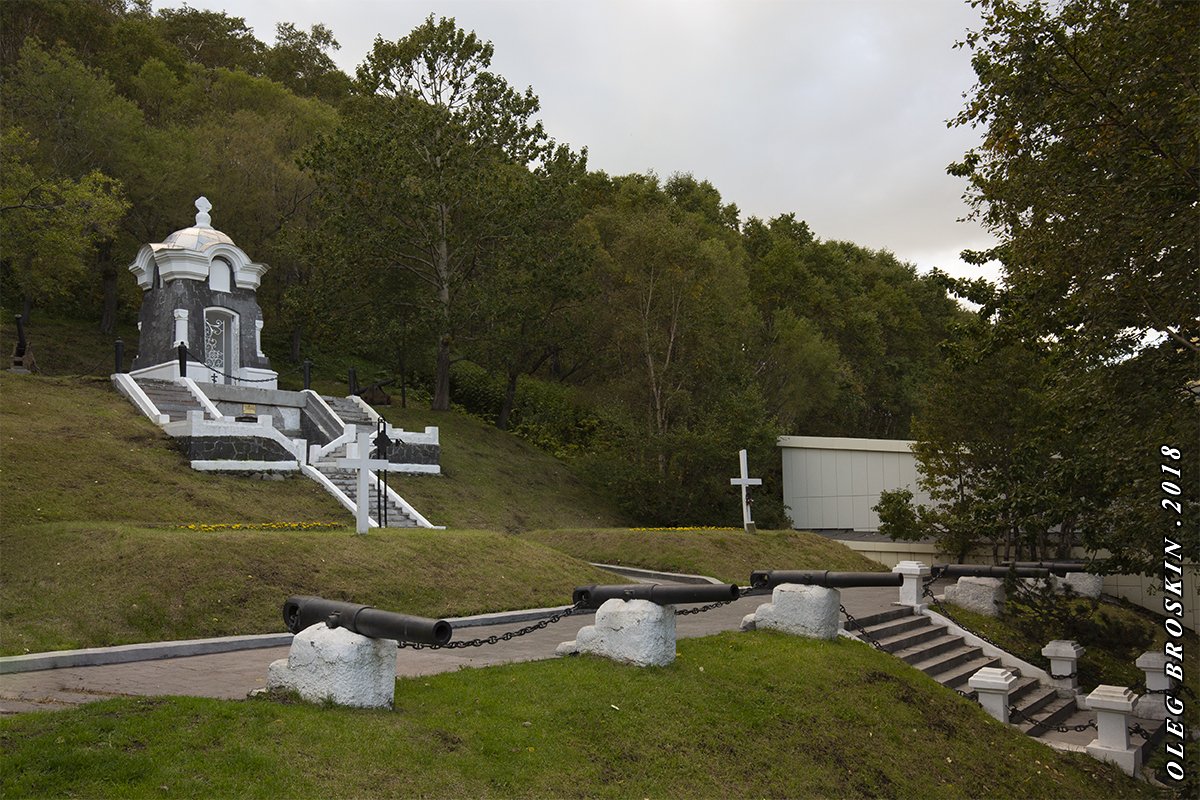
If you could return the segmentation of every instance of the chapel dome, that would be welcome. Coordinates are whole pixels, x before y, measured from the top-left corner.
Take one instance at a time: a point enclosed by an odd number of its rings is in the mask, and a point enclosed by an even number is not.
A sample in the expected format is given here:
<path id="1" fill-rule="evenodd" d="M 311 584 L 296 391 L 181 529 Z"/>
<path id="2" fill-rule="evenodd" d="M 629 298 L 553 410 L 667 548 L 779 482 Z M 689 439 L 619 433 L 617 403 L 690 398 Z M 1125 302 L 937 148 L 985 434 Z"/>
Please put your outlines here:
<path id="1" fill-rule="evenodd" d="M 198 212 L 195 219 L 195 225 L 190 227 L 178 230 L 172 233 L 161 243 L 160 247 L 181 248 L 196 251 L 203 251 L 217 244 L 233 245 L 232 239 L 226 234 L 211 227 L 211 217 L 208 212 L 212 209 L 212 204 L 202 195 L 195 203 Z"/>
<path id="2" fill-rule="evenodd" d="M 232 239 L 226 234 L 212 227 L 205 227 L 193 226 L 173 232 L 162 241 L 163 245 L 201 251 L 217 244 L 226 244 L 233 245 Z"/>

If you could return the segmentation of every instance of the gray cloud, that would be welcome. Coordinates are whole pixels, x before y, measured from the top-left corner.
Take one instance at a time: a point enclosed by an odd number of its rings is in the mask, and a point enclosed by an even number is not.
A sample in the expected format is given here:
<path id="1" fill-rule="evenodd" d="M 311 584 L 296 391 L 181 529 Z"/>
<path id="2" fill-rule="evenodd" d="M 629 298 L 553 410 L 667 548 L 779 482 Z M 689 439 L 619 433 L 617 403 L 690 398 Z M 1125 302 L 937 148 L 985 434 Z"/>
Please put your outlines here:
<path id="1" fill-rule="evenodd" d="M 272 42 L 275 22 L 289 21 L 304 28 L 319 21 L 329 26 L 343 46 L 335 60 L 351 75 L 378 35 L 397 40 L 434 10 L 495 44 L 493 67 L 517 87 L 531 86 L 541 99 L 545 127 L 556 139 L 589 148 L 591 166 L 614 174 L 652 170 L 664 177 L 679 170 L 710 181 L 744 213 L 765 217 L 793 211 L 823 239 L 843 239 L 893 252 L 925 269 L 938 266 L 955 274 L 975 276 L 980 271 L 957 260 L 958 250 L 986 246 L 991 237 L 977 225 L 955 222 L 969 211 L 960 198 L 965 184 L 944 169 L 978 141 L 978 131 L 946 128 L 974 81 L 968 52 L 952 47 L 979 18 L 964 0 L 574 0 L 446 0 L 435 6 L 391 0 L 189 0 L 194 7 L 216 8 L 245 18 L 262 40 Z M 155 1 L 155 8 L 178 3 Z"/>

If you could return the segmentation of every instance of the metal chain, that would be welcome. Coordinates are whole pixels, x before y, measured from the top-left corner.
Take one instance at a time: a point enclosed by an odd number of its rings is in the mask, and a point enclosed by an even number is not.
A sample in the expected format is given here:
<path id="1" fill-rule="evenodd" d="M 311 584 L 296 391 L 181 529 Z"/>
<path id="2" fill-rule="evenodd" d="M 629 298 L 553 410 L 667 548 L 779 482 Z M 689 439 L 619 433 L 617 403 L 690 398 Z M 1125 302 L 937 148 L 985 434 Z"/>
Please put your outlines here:
<path id="1" fill-rule="evenodd" d="M 1030 724 L 1031 729 L 1039 729 L 1043 731 L 1053 730 L 1062 733 L 1073 732 L 1082 732 L 1092 729 L 1098 729 L 1096 721 L 1093 719 L 1084 724 L 1078 724 L 1073 726 L 1061 725 L 1055 725 L 1038 720 L 1021 712 L 1017 707 L 1009 705 L 1010 721 L 1014 723 L 1026 722 Z"/>
<path id="2" fill-rule="evenodd" d="M 460 641 L 452 641 L 442 645 L 435 645 L 401 641 L 397 643 L 399 648 L 404 648 L 416 650 L 429 649 L 433 650 L 448 649 L 458 649 L 496 644 L 502 641 L 506 642 L 544 628 L 574 614 L 582 608 L 582 601 L 572 606 L 528 626 L 512 631 L 486 637 Z"/>
<path id="3" fill-rule="evenodd" d="M 932 580 L 925 582 L 923 596 L 928 597 L 939 613 L 961 628 L 968 631 L 978 638 L 998 649 L 1004 650 L 1003 647 L 985 635 L 976 631 L 971 630 L 965 625 L 953 616 L 941 603 L 933 593 L 931 588 Z"/>
<path id="4" fill-rule="evenodd" d="M 84 372 L 74 375 L 68 377 L 73 378 L 79 378 L 88 377 L 94 374 L 97 369 L 106 361 L 111 360 L 113 356 L 109 355 L 96 362 L 94 365 Z"/>
<path id="5" fill-rule="evenodd" d="M 1170 689 L 1162 689 L 1152 690 L 1147 688 L 1142 690 L 1142 694 L 1157 695 L 1172 695 L 1177 697 L 1182 694 L 1194 699 L 1197 697 L 1188 686 L 1182 684 Z"/>
<path id="6" fill-rule="evenodd" d="M 1069 674 L 1057 674 L 1050 672 L 1047 673 L 1051 678 L 1056 679 L 1073 679 L 1077 677 L 1079 673 L 1077 671 Z"/>
<path id="7" fill-rule="evenodd" d="M 881 643 L 870 634 L 862 624 L 858 622 L 855 618 L 846 608 L 843 604 L 839 606 L 840 610 L 846 617 L 849 629 L 857 630 L 863 639 L 877 649 L 883 651 L 884 649 Z"/>
<path id="8" fill-rule="evenodd" d="M 227 373 L 210 365 L 203 359 L 185 347 L 186 354 L 191 357 L 205 368 L 216 374 L 230 379 L 247 383 L 263 383 L 275 381 L 278 378 L 251 379 L 245 378 Z"/>
<path id="9" fill-rule="evenodd" d="M 1153 735 L 1153 733 L 1143 728 L 1140 723 L 1136 723 L 1129 727 L 1128 730 L 1129 734 L 1138 736 L 1144 740 L 1149 740 Z"/>
<path id="10" fill-rule="evenodd" d="M 694 608 L 681 610 L 677 609 L 675 612 L 676 616 L 681 616 L 699 614 L 727 605 L 733 602 L 731 599 L 726 601 L 718 601 L 707 605 Z"/>

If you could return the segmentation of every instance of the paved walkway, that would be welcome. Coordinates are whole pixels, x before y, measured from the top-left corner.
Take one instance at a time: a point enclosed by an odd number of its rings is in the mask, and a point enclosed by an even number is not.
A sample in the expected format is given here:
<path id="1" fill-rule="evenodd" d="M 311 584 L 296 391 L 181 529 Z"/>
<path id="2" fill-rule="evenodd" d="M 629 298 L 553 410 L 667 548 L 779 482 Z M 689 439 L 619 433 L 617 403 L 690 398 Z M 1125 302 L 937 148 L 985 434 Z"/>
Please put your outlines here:
<path id="1" fill-rule="evenodd" d="M 230 699 L 244 699 L 249 691 L 264 686 L 269 663 L 288 656 L 288 646 L 101 666 L 66 668 L 0 675 L 0 715 L 42 709 L 55 709 L 115 696 L 185 695 Z M 568 617 L 546 628 L 511 641 L 474 648 L 446 650 L 399 650 L 396 673 L 401 676 L 417 676 L 457 670 L 463 668 L 553 658 L 557 644 L 575 638 L 578 629 L 593 622 L 591 612 Z M 700 637 L 728 630 L 737 630 L 743 617 L 770 599 L 766 596 L 747 597 L 702 614 L 677 617 L 677 633 L 680 638 Z M 850 614 L 860 617 L 891 609 L 899 594 L 895 588 L 842 589 L 842 600 Z M 481 638 L 526 626 L 527 621 L 456 629 L 453 640 Z"/>

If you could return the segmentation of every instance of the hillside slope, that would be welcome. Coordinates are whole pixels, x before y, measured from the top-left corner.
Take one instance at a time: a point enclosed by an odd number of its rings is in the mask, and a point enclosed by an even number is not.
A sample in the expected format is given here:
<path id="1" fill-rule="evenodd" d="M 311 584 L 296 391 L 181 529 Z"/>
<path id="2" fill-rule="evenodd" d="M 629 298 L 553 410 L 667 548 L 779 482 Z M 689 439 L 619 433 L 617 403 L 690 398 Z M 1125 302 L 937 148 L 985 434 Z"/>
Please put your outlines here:
<path id="1" fill-rule="evenodd" d="M 276 482 L 194 472 L 172 446 L 169 438 L 144 417 L 102 377 L 48 377 L 0 372 L 0 514 L 5 524 L 70 521 L 117 521 L 141 523 L 185 523 L 296 521 L 318 520 L 351 523 L 350 515 L 314 483 L 300 475 Z M 480 421 L 460 414 L 383 408 L 383 413 L 397 425 L 418 430 L 429 424 L 441 427 L 443 476 L 393 477 L 390 483 L 433 523 L 446 526 L 509 530 L 617 524 L 618 517 L 608 504 L 588 491 L 562 462 Z"/>

